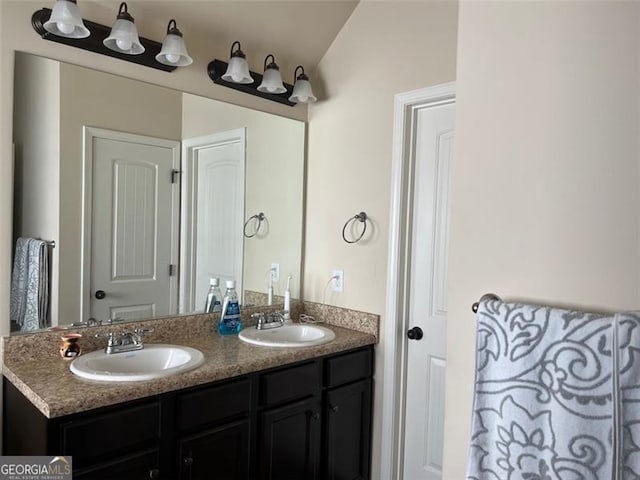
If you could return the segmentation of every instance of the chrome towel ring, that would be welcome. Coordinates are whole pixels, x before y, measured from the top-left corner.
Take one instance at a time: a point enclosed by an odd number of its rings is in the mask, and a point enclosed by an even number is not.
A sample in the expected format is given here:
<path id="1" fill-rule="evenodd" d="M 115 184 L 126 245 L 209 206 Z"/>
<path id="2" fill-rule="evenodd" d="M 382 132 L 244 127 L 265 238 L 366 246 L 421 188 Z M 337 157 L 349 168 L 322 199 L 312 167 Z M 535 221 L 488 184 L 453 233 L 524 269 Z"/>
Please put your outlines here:
<path id="1" fill-rule="evenodd" d="M 251 238 L 258 234 L 260 230 L 262 223 L 266 218 L 263 212 L 258 213 L 260 214 L 254 214 L 245 222 L 243 231 L 245 238 Z M 252 234 L 247 234 L 247 225 L 253 220 L 255 220 L 255 226 L 254 230 Z"/>
<path id="2" fill-rule="evenodd" d="M 352 244 L 359 242 L 363 237 L 366 231 L 367 225 L 367 220 L 368 218 L 366 212 L 360 212 L 353 217 L 348 220 L 344 225 L 342 231 L 342 236 L 343 240 L 347 243 Z M 357 220 L 363 224 L 363 229 L 359 236 L 355 240 L 350 240 L 346 238 L 346 230 L 349 225 Z"/>

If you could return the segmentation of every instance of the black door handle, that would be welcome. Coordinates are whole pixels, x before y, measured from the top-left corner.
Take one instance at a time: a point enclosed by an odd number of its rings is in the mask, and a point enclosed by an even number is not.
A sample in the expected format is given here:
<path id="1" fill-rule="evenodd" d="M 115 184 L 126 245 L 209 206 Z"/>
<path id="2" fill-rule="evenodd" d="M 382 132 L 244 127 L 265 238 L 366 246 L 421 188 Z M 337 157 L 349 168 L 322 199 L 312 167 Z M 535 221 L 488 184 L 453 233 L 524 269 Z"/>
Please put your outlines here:
<path id="1" fill-rule="evenodd" d="M 97 290 L 95 293 L 95 298 L 100 300 L 105 298 L 106 296 L 106 295 L 105 291 L 101 290 Z"/>
<path id="2" fill-rule="evenodd" d="M 408 330 L 407 335 L 407 337 L 411 340 L 421 340 L 423 337 L 423 332 L 421 328 L 416 326 Z"/>

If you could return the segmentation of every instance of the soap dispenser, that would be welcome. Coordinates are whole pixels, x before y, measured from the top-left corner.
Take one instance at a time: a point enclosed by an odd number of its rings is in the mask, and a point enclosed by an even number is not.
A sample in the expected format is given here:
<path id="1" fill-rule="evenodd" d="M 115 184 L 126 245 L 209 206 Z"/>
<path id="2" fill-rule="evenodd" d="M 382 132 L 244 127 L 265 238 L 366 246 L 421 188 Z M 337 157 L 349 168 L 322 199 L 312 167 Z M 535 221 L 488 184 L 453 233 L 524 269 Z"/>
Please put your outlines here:
<path id="1" fill-rule="evenodd" d="M 239 333 L 242 327 L 239 303 L 237 294 L 235 288 L 235 280 L 226 280 L 226 291 L 223 302 L 220 320 L 218 326 L 218 332 L 222 335 L 230 335 Z"/>

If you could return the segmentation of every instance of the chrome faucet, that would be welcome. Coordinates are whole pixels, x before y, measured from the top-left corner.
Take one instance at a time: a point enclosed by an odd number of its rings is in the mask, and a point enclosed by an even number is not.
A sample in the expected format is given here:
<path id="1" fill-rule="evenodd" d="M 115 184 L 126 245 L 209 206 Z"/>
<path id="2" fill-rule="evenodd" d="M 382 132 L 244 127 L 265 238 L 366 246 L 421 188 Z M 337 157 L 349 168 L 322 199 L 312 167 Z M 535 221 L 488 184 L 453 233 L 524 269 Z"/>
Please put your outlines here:
<path id="1" fill-rule="evenodd" d="M 281 327 L 285 322 L 285 318 L 283 313 L 278 311 L 270 312 L 266 314 L 260 312 L 252 314 L 252 318 L 257 318 L 257 322 L 256 329 L 262 330 Z"/>
<path id="2" fill-rule="evenodd" d="M 110 325 L 115 323 L 124 321 L 123 318 L 116 317 L 112 319 L 103 320 L 99 320 L 93 317 L 91 317 L 86 320 L 80 320 L 82 321 L 72 323 L 71 326 L 76 328 L 81 327 L 93 327 L 105 325 Z"/>
<path id="3" fill-rule="evenodd" d="M 154 332 L 153 327 L 148 329 L 136 329 L 132 332 L 125 331 L 118 333 L 110 332 L 103 334 L 96 334 L 95 338 L 107 338 L 107 345 L 105 349 L 105 354 L 110 354 L 126 352 L 140 350 L 144 348 L 143 339 L 143 334 Z"/>

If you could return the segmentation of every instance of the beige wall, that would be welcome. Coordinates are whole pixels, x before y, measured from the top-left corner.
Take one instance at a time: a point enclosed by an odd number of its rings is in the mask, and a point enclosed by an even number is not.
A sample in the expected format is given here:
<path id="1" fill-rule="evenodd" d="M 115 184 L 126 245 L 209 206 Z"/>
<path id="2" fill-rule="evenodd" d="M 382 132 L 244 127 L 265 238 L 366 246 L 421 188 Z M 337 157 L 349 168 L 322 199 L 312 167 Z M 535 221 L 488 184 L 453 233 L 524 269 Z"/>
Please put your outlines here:
<path id="1" fill-rule="evenodd" d="M 244 260 L 243 289 L 267 293 L 266 274 L 272 262 L 280 264 L 280 283 L 273 286 L 276 295 L 282 295 L 286 286 L 286 277 L 292 275 L 292 298 L 299 298 L 301 263 L 304 167 L 305 123 L 223 103 L 197 96 L 185 94 L 183 100 L 183 139 L 187 139 L 240 128 L 246 128 L 245 205 L 245 218 L 263 211 L 268 221 L 268 235 L 262 236 L 265 230 L 261 230 L 259 235 L 244 241 Z"/>
<path id="2" fill-rule="evenodd" d="M 319 97 L 327 99 L 310 107 L 308 142 L 307 206 L 306 210 L 304 298 L 313 301 L 324 301 L 335 305 L 382 314 L 385 308 L 386 297 L 393 107 L 394 94 L 455 80 L 457 9 L 456 2 L 375 2 L 363 1 L 356 9 L 324 57 L 311 79 L 318 88 Z M 374 426 L 373 477 L 377 479 L 380 459 L 381 419 L 382 354 L 385 337 L 382 331 L 381 345 L 377 348 Z M 365 241 L 353 245 L 345 244 L 340 235 L 345 220 L 363 210 L 371 217 Z M 343 293 L 324 292 L 333 268 L 343 268 L 345 277 Z"/>
<path id="3" fill-rule="evenodd" d="M 30 19 L 33 12 L 45 6 L 41 0 L 0 0 L 0 211 L 0 334 L 6 333 L 8 328 L 8 306 L 11 263 L 12 173 L 11 156 L 14 50 L 24 51 L 168 87 L 226 101 L 291 118 L 306 120 L 308 110 L 303 106 L 289 107 L 214 85 L 205 73 L 207 64 L 213 57 L 224 58 L 228 53 L 228 45 L 212 44 L 209 38 L 200 38 L 185 31 L 190 53 L 194 59 L 194 64 L 187 68 L 179 69 L 172 73 L 167 73 L 48 41 L 42 40 L 32 29 Z M 83 17 L 107 25 L 113 23 L 113 6 L 94 2 L 84 2 L 82 6 Z M 142 36 L 161 41 L 166 31 L 166 18 L 136 18 L 136 23 Z"/>
<path id="4" fill-rule="evenodd" d="M 453 202 L 450 251 L 445 479 L 464 478 L 469 432 L 475 346 L 474 317 L 469 308 L 483 293 L 494 292 L 505 298 L 597 309 L 638 309 L 640 305 L 640 242 L 638 116 L 639 51 L 639 5 L 634 3 L 539 2 L 464 2 L 460 8 L 457 87 L 458 101 L 452 195 Z"/>

